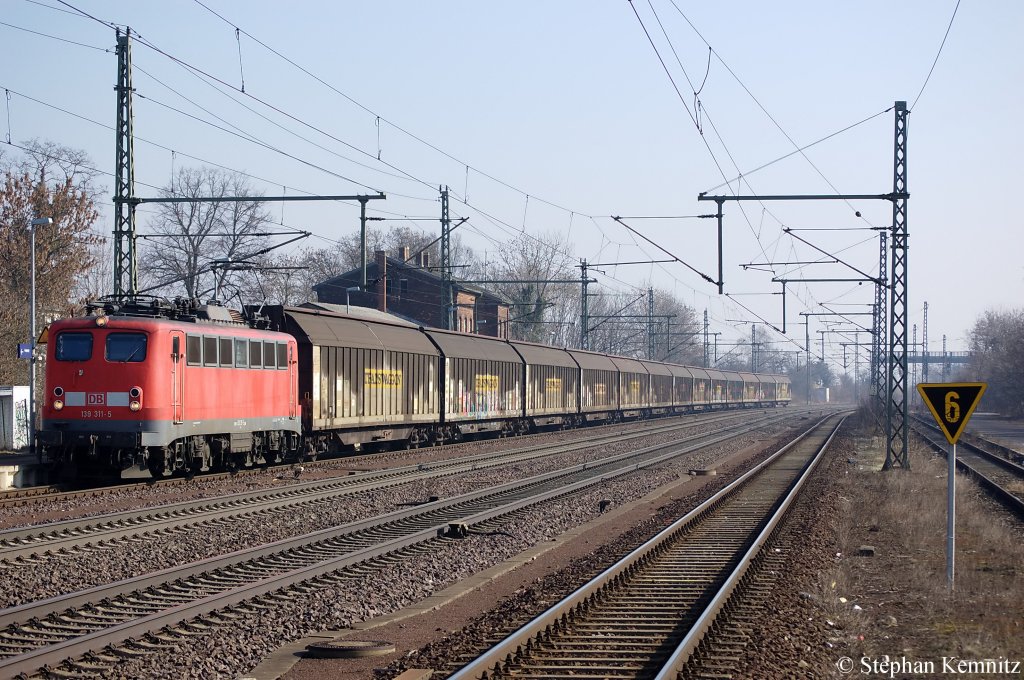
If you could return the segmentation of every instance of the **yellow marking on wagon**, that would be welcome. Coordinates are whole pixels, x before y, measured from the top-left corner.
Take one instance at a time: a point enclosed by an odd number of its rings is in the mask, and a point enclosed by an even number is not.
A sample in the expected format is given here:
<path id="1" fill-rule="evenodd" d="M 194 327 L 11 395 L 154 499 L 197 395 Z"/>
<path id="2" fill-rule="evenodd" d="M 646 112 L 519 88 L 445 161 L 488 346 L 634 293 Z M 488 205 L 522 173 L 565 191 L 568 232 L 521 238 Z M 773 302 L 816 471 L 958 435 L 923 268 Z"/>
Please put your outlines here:
<path id="1" fill-rule="evenodd" d="M 378 369 L 364 368 L 364 387 L 371 387 L 389 389 L 397 389 L 402 387 L 403 375 L 402 370 L 396 369 Z"/>
<path id="2" fill-rule="evenodd" d="M 479 374 L 475 376 L 475 388 L 477 392 L 495 391 L 499 389 L 499 378 L 497 375 L 485 374 Z"/>

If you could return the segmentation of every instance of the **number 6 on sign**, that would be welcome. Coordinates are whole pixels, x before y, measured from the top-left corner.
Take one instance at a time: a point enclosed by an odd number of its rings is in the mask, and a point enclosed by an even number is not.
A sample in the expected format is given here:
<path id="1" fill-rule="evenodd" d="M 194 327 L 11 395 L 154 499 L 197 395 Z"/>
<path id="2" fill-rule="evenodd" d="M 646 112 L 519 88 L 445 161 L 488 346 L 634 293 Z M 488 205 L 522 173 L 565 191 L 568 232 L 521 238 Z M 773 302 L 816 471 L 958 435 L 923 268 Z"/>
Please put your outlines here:
<path id="1" fill-rule="evenodd" d="M 957 423 L 960 419 L 960 408 L 958 402 L 955 400 L 959 399 L 959 393 L 951 391 L 945 395 L 945 420 L 950 423 Z"/>
<path id="2" fill-rule="evenodd" d="M 986 389 L 988 383 L 922 383 L 917 385 L 917 389 L 949 443 L 955 445 Z"/>

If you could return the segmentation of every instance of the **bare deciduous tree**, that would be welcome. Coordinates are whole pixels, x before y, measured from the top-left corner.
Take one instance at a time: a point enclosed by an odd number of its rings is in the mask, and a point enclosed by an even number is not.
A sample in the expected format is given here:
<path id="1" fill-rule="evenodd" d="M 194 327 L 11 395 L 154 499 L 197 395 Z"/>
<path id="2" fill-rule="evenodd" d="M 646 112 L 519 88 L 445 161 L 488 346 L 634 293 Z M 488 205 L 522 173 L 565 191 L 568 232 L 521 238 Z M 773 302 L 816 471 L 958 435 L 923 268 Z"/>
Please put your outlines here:
<path id="1" fill-rule="evenodd" d="M 993 410 L 1009 416 L 1024 416 L 1024 385 L 1021 380 L 1024 375 L 1024 310 L 990 311 L 985 312 L 975 323 L 970 333 L 971 362 L 962 378 L 987 382 L 988 387 L 984 396 L 985 410 Z"/>
<path id="2" fill-rule="evenodd" d="M 507 246 L 497 251 L 497 261 L 481 266 L 483 279 L 506 282 L 490 284 L 489 288 L 505 297 L 513 305 L 510 316 L 511 337 L 546 344 L 557 343 L 562 332 L 567 344 L 573 320 L 565 317 L 561 306 L 565 300 L 579 299 L 579 286 L 574 284 L 553 283 L 549 281 L 579 279 L 578 273 L 574 268 L 575 263 L 569 255 L 570 245 L 561 234 L 550 233 L 540 237 L 520 236 Z"/>
<path id="3" fill-rule="evenodd" d="M 140 287 L 165 295 L 183 294 L 191 298 L 204 298 L 221 289 L 221 298 L 231 298 L 237 291 L 230 289 L 234 271 L 228 266 L 216 266 L 218 261 L 238 261 L 252 257 L 266 246 L 268 239 L 261 234 L 270 217 L 265 205 L 256 201 L 228 201 L 224 202 L 199 202 L 157 203 L 157 218 L 151 221 L 141 253 L 146 265 L 141 271 L 145 283 Z M 258 197 L 243 176 L 212 168 L 181 168 L 170 186 L 161 193 L 166 197 L 210 198 L 219 197 Z"/>

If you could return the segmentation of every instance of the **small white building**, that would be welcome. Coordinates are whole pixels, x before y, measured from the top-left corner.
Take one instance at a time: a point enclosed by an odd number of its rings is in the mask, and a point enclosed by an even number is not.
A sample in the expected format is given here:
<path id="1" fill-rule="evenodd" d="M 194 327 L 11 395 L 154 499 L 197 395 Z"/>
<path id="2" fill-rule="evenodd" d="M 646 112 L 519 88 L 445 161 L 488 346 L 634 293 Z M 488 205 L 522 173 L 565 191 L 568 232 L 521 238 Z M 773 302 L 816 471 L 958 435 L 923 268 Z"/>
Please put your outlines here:
<path id="1" fill-rule="evenodd" d="M 27 448 L 29 444 L 29 423 L 28 419 L 29 403 L 29 386 L 0 386 L 0 451 L 13 451 Z"/>

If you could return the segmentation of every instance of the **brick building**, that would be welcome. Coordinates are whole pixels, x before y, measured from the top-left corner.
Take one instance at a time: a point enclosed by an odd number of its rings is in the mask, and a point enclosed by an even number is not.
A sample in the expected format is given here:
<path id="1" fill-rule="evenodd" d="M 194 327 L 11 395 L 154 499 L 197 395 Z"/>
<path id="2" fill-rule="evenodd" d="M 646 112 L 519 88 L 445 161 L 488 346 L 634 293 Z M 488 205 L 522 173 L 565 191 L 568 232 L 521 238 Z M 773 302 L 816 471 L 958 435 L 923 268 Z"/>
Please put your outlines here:
<path id="1" fill-rule="evenodd" d="M 355 269 L 317 284 L 312 287 L 318 302 L 340 305 L 370 307 L 402 317 L 423 326 L 446 328 L 447 313 L 442 279 L 430 266 L 428 253 L 421 253 L 411 260 L 408 248 L 401 248 L 395 257 L 387 256 L 384 251 L 377 251 L 373 260 L 367 262 L 367 286 L 365 292 L 359 289 L 362 276 L 360 269 Z M 508 338 L 509 303 L 500 296 L 476 286 L 453 281 L 454 331 Z"/>

